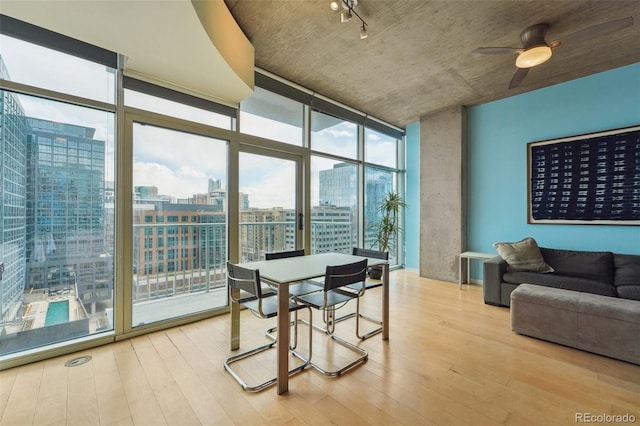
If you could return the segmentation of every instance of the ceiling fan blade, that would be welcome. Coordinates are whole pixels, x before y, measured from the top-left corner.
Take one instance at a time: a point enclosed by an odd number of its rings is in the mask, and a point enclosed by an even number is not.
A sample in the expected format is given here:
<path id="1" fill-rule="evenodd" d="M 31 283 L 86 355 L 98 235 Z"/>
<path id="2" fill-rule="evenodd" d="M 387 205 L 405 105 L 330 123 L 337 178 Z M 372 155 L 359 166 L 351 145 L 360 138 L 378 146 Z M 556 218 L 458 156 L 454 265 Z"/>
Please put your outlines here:
<path id="1" fill-rule="evenodd" d="M 579 43 L 624 29 L 633 25 L 633 16 L 607 22 L 586 28 L 568 35 L 560 40 L 564 43 Z"/>
<path id="2" fill-rule="evenodd" d="M 529 71 L 530 68 L 518 68 L 513 77 L 509 85 L 509 89 L 512 89 L 518 86 L 524 79 L 527 75 Z"/>
<path id="3" fill-rule="evenodd" d="M 473 53 L 488 54 L 516 54 L 521 53 L 524 49 L 520 48 L 500 47 L 481 47 L 474 50 L 473 49 Z"/>

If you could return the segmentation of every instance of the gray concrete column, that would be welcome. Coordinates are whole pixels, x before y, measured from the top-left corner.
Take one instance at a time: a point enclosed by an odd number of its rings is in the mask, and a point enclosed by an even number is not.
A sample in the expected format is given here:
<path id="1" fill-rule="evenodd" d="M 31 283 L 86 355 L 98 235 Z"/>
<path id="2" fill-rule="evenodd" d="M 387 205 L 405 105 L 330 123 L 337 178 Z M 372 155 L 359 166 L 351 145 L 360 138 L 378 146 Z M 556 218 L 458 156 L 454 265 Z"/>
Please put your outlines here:
<path id="1" fill-rule="evenodd" d="M 424 277 L 453 282 L 458 281 L 458 255 L 466 249 L 466 108 L 456 107 L 420 118 L 420 262 L 419 275 Z"/>

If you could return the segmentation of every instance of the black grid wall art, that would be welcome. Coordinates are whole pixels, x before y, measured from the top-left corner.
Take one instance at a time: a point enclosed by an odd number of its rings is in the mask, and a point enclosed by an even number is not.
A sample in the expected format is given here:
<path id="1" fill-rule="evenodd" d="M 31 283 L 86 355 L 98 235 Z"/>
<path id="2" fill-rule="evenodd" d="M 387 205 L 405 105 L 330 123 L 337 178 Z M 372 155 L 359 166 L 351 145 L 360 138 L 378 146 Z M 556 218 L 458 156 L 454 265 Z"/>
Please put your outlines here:
<path id="1" fill-rule="evenodd" d="M 528 223 L 616 224 L 623 225 L 640 225 L 640 126 L 626 128 L 558 139 L 527 143 L 528 171 Z"/>

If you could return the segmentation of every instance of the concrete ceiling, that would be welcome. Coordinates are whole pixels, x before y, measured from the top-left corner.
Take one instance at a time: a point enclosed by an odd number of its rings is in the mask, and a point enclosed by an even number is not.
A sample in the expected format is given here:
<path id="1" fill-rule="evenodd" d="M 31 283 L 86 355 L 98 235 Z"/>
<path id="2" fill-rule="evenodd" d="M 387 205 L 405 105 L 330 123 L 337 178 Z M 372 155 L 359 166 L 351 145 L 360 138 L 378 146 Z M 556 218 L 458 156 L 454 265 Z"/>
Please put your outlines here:
<path id="1" fill-rule="evenodd" d="M 640 0 L 590 1 L 578 0 L 562 1 L 494 1 L 360 0 L 356 10 L 368 24 L 369 38 L 359 39 L 359 20 L 355 17 L 349 23 L 340 23 L 340 13 L 330 10 L 329 0 L 224 0 L 233 16 L 254 47 L 256 66 L 378 118 L 402 127 L 430 113 L 458 105 L 473 105 L 503 98 L 634 63 L 640 62 Z M 483 55 L 471 53 L 476 47 L 487 46 L 521 47 L 519 35 L 524 28 L 537 23 L 549 23 L 547 41 L 555 40 L 588 27 L 633 15 L 634 26 L 586 42 L 560 45 L 548 62 L 532 69 L 519 87 L 509 90 L 508 85 L 515 71 L 515 55 Z"/>

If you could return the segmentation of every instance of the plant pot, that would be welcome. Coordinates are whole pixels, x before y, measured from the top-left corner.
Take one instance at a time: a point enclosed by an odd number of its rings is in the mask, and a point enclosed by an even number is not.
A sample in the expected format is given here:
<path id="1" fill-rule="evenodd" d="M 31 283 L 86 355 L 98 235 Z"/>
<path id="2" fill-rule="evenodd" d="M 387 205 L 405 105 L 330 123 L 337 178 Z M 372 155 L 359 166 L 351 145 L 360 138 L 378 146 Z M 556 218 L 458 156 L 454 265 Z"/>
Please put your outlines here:
<path id="1" fill-rule="evenodd" d="M 368 269 L 368 272 L 369 278 L 377 280 L 381 279 L 382 275 L 382 266 L 373 266 Z"/>

